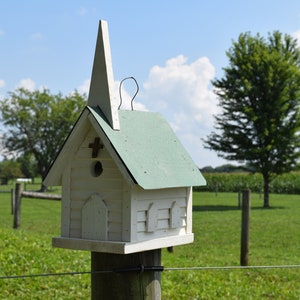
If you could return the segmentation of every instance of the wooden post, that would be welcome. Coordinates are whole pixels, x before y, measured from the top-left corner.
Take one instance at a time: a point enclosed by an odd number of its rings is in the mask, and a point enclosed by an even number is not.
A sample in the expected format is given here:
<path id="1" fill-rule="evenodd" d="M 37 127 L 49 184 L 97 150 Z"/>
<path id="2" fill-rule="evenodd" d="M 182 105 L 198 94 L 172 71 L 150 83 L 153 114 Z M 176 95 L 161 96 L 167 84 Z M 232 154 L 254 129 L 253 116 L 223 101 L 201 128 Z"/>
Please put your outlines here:
<path id="1" fill-rule="evenodd" d="M 139 300 L 137 299 L 157 300 L 161 299 L 161 275 L 159 271 L 146 270 L 150 267 L 161 265 L 161 249 L 157 250 L 154 250 L 130 254 L 118 254 L 91 252 L 91 268 L 92 272 L 91 279 L 91 284 L 92 300 L 105 299 L 124 299 Z M 105 270 L 109 271 L 118 269 L 124 271 L 122 272 L 95 273 L 95 272 Z M 144 267 L 146 271 L 142 271 Z"/>
<path id="2" fill-rule="evenodd" d="M 15 192 L 15 198 L 14 215 L 14 221 L 13 228 L 15 229 L 19 228 L 20 224 L 21 205 L 22 185 L 21 183 L 20 183 L 16 183 Z"/>
<path id="3" fill-rule="evenodd" d="M 15 192 L 13 188 L 11 190 L 11 213 L 13 216 L 15 209 Z"/>
<path id="4" fill-rule="evenodd" d="M 238 194 L 238 208 L 241 208 L 241 191 L 239 191 Z"/>
<path id="5" fill-rule="evenodd" d="M 248 266 L 248 261 L 249 243 L 250 213 L 250 190 L 248 189 L 242 191 L 242 214 L 241 235 L 241 253 L 240 262 L 241 266 Z"/>
<path id="6" fill-rule="evenodd" d="M 215 186 L 215 196 L 218 196 L 218 183 L 216 183 Z"/>

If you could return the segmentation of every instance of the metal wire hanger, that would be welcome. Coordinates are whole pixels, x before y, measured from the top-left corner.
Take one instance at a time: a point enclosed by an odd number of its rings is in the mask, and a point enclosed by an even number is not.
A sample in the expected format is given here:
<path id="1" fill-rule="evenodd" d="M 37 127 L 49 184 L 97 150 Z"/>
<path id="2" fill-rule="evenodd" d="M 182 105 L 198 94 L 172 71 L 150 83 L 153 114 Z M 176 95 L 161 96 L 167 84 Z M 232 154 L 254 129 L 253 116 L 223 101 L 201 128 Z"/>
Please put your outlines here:
<path id="1" fill-rule="evenodd" d="M 132 112 L 134 110 L 133 105 L 134 98 L 135 98 L 139 91 L 139 86 L 136 79 L 133 77 L 127 77 L 123 79 L 120 83 L 119 87 L 120 103 L 118 109 L 118 111 L 121 107 L 122 103 L 122 90 L 121 88 L 124 81 L 130 79 L 134 80 L 135 84 L 136 84 L 136 88 L 137 88 L 135 93 L 131 100 L 131 108 Z"/>

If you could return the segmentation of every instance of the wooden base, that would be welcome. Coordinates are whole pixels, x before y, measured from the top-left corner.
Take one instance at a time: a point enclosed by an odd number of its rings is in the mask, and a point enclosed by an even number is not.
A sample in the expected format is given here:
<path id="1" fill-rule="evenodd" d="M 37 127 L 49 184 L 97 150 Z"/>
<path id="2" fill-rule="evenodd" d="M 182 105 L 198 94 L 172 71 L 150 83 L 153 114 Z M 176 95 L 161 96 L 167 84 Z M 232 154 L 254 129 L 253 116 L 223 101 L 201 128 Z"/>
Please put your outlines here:
<path id="1" fill-rule="evenodd" d="M 95 240 L 91 240 L 75 238 L 59 237 L 54 237 L 52 240 L 52 244 L 54 247 L 71 249 L 78 250 L 86 250 L 94 252 L 99 252 L 121 254 L 139 253 L 140 252 L 158 249 L 181 245 L 185 244 L 192 243 L 194 239 L 193 233 L 189 234 L 159 238 L 134 243 L 126 242 L 102 241 Z"/>
<path id="2" fill-rule="evenodd" d="M 101 299 L 122 299 L 139 300 L 137 299 L 157 300 L 161 299 L 161 272 L 151 271 L 138 272 L 136 271 L 116 273 L 118 272 L 98 273 L 93 273 L 93 272 L 106 270 L 109 271 L 115 269 L 126 268 L 130 269 L 131 267 L 135 268 L 140 266 L 149 267 L 161 265 L 161 250 L 160 249 L 131 254 L 115 254 L 107 253 L 91 252 L 91 267 L 92 271 L 91 280 L 92 300 Z"/>

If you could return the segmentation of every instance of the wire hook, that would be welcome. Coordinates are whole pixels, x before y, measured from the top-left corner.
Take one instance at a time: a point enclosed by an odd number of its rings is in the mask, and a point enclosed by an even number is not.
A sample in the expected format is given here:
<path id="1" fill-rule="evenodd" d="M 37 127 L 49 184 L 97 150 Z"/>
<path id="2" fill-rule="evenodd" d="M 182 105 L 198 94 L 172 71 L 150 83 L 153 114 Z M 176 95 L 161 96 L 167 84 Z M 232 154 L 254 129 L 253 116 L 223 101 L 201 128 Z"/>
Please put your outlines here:
<path id="1" fill-rule="evenodd" d="M 133 101 L 137 94 L 138 94 L 139 90 L 139 86 L 136 79 L 133 77 L 128 77 L 124 78 L 120 83 L 119 88 L 120 101 L 120 104 L 118 108 L 118 111 L 121 107 L 122 103 L 122 92 L 121 88 L 124 81 L 130 79 L 134 80 L 135 83 L 137 88 L 135 93 L 131 100 L 131 108 L 132 112 L 134 110 L 133 107 Z"/>

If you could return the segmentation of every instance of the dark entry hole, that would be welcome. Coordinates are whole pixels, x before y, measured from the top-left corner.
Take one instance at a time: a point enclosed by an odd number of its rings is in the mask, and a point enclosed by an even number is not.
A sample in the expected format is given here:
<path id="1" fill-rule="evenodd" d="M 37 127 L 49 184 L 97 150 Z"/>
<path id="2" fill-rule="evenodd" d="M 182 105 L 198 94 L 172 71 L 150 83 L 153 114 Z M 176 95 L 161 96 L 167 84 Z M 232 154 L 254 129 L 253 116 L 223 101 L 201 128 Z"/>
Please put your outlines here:
<path id="1" fill-rule="evenodd" d="M 103 169 L 102 165 L 100 161 L 96 161 L 98 162 L 94 162 L 96 163 L 94 164 L 92 172 L 93 176 L 97 177 L 101 175 L 103 171 Z"/>

